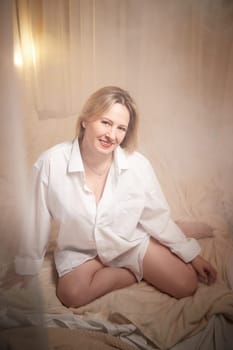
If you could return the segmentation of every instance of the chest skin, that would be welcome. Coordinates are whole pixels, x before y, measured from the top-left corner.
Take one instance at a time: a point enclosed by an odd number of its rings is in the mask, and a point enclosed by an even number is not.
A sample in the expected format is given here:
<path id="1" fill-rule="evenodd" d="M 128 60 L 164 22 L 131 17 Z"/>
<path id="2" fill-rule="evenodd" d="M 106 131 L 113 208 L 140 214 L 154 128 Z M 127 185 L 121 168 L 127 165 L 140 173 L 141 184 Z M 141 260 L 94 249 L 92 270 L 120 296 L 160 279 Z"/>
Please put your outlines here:
<path id="1" fill-rule="evenodd" d="M 102 197 L 104 190 L 108 174 L 108 172 L 103 176 L 99 176 L 94 174 L 87 170 L 85 173 L 85 181 L 87 186 L 95 196 L 96 205 L 98 205 L 98 204 Z"/>

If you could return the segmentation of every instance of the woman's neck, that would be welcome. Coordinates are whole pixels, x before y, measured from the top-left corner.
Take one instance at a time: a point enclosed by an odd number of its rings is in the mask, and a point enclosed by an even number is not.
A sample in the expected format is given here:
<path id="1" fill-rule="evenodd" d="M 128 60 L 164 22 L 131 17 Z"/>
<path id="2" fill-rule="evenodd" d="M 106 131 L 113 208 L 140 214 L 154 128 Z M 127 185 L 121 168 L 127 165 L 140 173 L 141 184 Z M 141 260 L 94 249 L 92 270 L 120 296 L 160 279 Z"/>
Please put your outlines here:
<path id="1" fill-rule="evenodd" d="M 101 176 L 103 174 L 109 169 L 112 162 L 113 155 L 112 153 L 108 154 L 101 154 L 100 152 L 96 152 L 94 153 L 87 148 L 83 143 L 81 143 L 80 148 L 80 150 L 82 158 L 84 165 L 84 167 L 86 167 L 94 173 Z"/>

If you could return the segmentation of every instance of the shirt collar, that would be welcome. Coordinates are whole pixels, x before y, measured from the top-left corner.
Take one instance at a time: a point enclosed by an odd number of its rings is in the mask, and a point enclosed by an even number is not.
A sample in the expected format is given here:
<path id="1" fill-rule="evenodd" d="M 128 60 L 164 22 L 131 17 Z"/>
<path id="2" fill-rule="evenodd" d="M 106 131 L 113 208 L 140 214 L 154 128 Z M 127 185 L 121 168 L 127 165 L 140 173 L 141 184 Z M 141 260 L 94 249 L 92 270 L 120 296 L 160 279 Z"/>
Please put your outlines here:
<path id="1" fill-rule="evenodd" d="M 68 172 L 84 172 L 84 167 L 80 151 L 79 143 L 77 138 L 75 138 L 72 144 L 72 147 L 68 165 Z"/>
<path id="2" fill-rule="evenodd" d="M 120 146 L 118 146 L 115 151 L 114 154 L 114 163 L 116 171 L 118 174 L 118 176 L 121 172 L 121 171 L 129 168 L 129 164 L 126 153 L 125 152 Z"/>
<path id="3" fill-rule="evenodd" d="M 72 147 L 68 165 L 68 172 L 84 172 L 84 167 L 80 151 L 79 143 L 77 138 L 75 138 L 72 144 Z M 114 155 L 114 165 L 117 173 L 120 174 L 122 170 L 128 169 L 129 165 L 126 153 L 125 152 L 119 145 L 115 150 Z"/>

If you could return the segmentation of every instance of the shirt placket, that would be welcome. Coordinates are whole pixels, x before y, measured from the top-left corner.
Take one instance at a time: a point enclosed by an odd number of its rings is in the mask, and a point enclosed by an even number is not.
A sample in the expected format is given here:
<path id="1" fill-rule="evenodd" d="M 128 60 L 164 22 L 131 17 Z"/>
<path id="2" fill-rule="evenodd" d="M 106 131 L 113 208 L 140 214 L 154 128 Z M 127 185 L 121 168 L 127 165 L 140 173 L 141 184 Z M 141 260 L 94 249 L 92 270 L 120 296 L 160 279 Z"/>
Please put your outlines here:
<path id="1" fill-rule="evenodd" d="M 111 170 L 109 174 L 107 179 L 102 197 L 100 201 L 96 207 L 96 212 L 94 230 L 94 235 L 96 243 L 97 251 L 98 254 L 101 260 L 101 256 L 105 256 L 106 255 L 106 251 L 108 244 L 107 240 L 106 231 L 104 236 L 103 238 L 103 233 L 107 224 L 111 221 L 111 213 L 109 212 L 111 209 L 111 204 L 114 199 L 114 195 L 115 177 L 114 168 L 111 168 Z"/>

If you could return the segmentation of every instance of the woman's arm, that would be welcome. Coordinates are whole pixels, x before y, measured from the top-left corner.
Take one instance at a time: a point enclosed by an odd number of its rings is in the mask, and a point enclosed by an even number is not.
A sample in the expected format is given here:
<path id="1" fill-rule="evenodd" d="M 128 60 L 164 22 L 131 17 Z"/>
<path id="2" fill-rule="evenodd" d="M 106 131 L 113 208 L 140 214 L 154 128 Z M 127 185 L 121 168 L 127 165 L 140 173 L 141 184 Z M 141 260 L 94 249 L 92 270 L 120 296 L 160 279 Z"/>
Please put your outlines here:
<path id="1" fill-rule="evenodd" d="M 35 275 L 20 275 L 15 272 L 15 270 L 9 270 L 11 271 L 7 271 L 6 275 L 5 275 L 0 284 L 0 288 L 1 288 L 4 290 L 10 289 L 12 287 L 16 285 L 19 285 L 20 288 L 27 288 L 31 280 L 34 276 Z"/>
<path id="2" fill-rule="evenodd" d="M 167 201 L 164 195 L 156 175 L 150 163 L 144 172 L 145 182 L 145 200 L 144 209 L 140 219 L 140 224 L 144 230 L 161 243 L 170 249 L 174 253 L 181 258 L 184 262 L 189 263 L 200 254 L 201 248 L 197 240 L 199 238 L 212 236 L 213 232 L 212 228 L 208 224 L 179 221 L 175 223 L 171 217 L 170 209 Z"/>
<path id="3" fill-rule="evenodd" d="M 44 163 L 40 161 L 39 165 L 33 167 L 33 176 L 30 207 L 28 210 L 28 215 L 29 219 L 28 226 L 21 238 L 19 249 L 15 258 L 15 270 L 18 275 L 34 275 L 38 273 L 42 265 L 47 246 L 49 240 L 51 223 L 51 215 L 48 206 L 48 180 L 47 168 Z"/>
<path id="4" fill-rule="evenodd" d="M 51 216 L 48 207 L 48 185 L 46 179 L 46 168 L 44 163 L 40 162 L 40 167 L 34 166 L 33 171 L 30 206 L 28 209 L 28 219 L 27 226 L 20 239 L 19 247 L 16 256 L 15 255 L 14 268 L 9 269 L 1 282 L 0 287 L 4 289 L 8 289 L 15 285 L 19 285 L 20 288 L 26 288 L 31 280 L 39 271 L 42 265 L 46 249 L 50 234 Z"/>
<path id="5" fill-rule="evenodd" d="M 188 237 L 192 237 L 198 239 L 210 237 L 213 237 L 213 227 L 203 222 L 192 222 L 188 221 L 176 220 L 175 222 L 179 227 L 185 234 Z"/>

